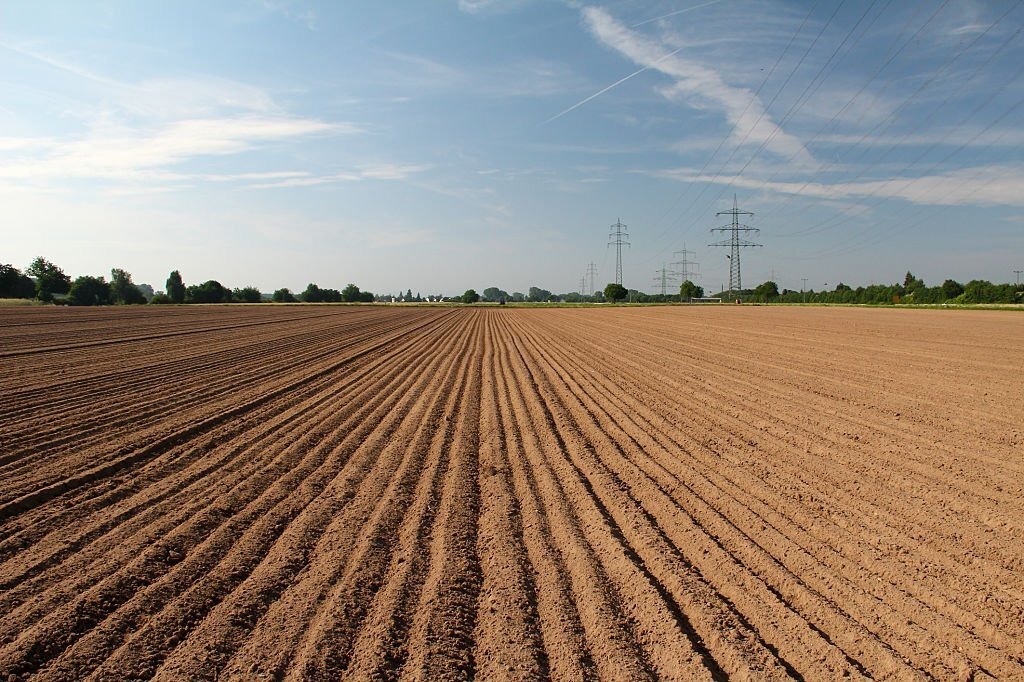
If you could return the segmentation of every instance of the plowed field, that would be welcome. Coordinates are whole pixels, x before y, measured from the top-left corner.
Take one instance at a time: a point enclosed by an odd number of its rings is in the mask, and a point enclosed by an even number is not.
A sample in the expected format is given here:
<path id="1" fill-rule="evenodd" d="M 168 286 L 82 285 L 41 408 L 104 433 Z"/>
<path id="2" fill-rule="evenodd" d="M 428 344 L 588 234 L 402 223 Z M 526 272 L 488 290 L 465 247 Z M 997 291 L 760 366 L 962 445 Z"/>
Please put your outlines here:
<path id="1" fill-rule="evenodd" d="M 559 679 L 1024 679 L 1024 316 L 1008 312 L 710 307 L 583 309 L 463 309 L 303 306 L 169 307 L 100 309 L 0 308 L 0 679 Z"/>

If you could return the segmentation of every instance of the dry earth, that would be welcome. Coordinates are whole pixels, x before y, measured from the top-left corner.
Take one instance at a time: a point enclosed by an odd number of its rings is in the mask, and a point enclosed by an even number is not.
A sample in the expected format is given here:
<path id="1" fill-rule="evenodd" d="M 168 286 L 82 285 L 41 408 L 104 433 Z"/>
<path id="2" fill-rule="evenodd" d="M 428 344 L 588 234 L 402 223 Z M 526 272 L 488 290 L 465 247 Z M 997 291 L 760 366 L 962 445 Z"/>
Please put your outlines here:
<path id="1" fill-rule="evenodd" d="M 730 306 L 617 309 L 434 309 L 423 307 L 238 306 L 82 309 L 0 309 L 0 680 L 133 679 L 731 679 L 1023 679 L 1024 672 L 1024 315 L 1009 312 L 745 307 Z"/>

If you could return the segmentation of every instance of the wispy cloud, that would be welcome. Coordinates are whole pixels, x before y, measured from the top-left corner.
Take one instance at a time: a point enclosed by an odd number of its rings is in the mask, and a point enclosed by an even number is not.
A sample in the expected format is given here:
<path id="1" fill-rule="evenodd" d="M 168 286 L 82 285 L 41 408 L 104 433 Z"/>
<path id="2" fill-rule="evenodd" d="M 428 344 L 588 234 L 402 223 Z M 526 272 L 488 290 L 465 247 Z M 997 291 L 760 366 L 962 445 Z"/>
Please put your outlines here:
<path id="1" fill-rule="evenodd" d="M 913 178 L 897 177 L 881 180 L 828 183 L 811 183 L 770 181 L 747 175 L 728 180 L 735 187 L 830 200 L 875 198 L 882 199 L 900 199 L 921 205 L 946 206 L 1003 206 L 1024 207 L 1024 165 L 990 165 L 988 166 L 963 168 L 944 173 Z M 727 179 L 695 173 L 688 169 L 662 171 L 655 174 L 685 182 L 713 182 L 724 184 Z"/>
<path id="2" fill-rule="evenodd" d="M 159 170 L 168 171 L 178 164 L 196 157 L 237 154 L 263 143 L 315 134 L 355 132 L 356 128 L 308 119 L 242 117 L 229 119 L 205 119 L 181 121 L 155 129 L 139 130 L 132 128 L 101 128 L 77 140 L 65 141 L 58 146 L 47 146 L 43 154 L 30 158 L 15 158 L 0 166 L 0 177 L 25 180 L 51 180 L 77 178 L 128 179 L 137 180 L 160 176 Z"/>
<path id="3" fill-rule="evenodd" d="M 764 144 L 767 150 L 785 158 L 793 157 L 795 162 L 808 166 L 813 165 L 813 159 L 800 140 L 782 130 L 765 111 L 762 103 L 750 90 L 729 85 L 714 69 L 674 54 L 666 57 L 664 46 L 622 25 L 602 8 L 587 7 L 583 11 L 584 19 L 591 33 L 604 44 L 614 49 L 640 66 L 656 70 L 674 79 L 675 83 L 660 90 L 666 98 L 682 100 L 692 107 L 702 109 L 714 108 L 722 111 L 733 128 L 734 136 L 746 139 L 749 144 Z"/>
<path id="4" fill-rule="evenodd" d="M 711 0 L 707 2 L 678 10 L 642 21 L 632 25 L 631 28 L 636 28 L 651 23 L 659 21 L 683 14 L 688 13 L 701 8 L 716 4 L 723 0 Z"/>
<path id="5" fill-rule="evenodd" d="M 249 186 L 254 189 L 282 188 L 311 186 L 343 182 L 353 182 L 365 180 L 382 180 L 386 181 L 403 180 L 421 172 L 428 170 L 430 166 L 407 164 L 380 164 L 367 166 L 353 170 L 321 175 L 315 175 L 308 173 L 298 173 L 278 174 L 281 178 L 270 178 L 270 182 L 262 182 Z M 243 179 L 243 176 L 235 176 L 231 179 Z"/>

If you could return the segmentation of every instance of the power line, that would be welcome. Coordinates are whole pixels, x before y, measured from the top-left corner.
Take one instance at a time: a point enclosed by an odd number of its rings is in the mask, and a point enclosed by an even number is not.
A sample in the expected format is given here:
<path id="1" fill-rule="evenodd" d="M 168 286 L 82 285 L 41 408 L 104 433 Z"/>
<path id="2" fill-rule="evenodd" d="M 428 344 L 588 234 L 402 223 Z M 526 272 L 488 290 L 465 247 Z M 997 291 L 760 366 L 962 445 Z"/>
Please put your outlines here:
<path id="1" fill-rule="evenodd" d="M 854 144 L 853 148 L 859 146 L 869 137 L 876 133 L 883 135 L 895 124 L 899 115 L 961 57 L 993 29 L 1002 23 L 1003 19 L 1020 4 L 1019 0 L 1016 4 L 976 36 L 964 47 L 951 54 L 944 64 L 927 79 L 887 117 L 878 123 Z M 916 131 L 920 129 L 966 88 L 973 83 L 975 78 L 1020 34 L 1022 29 L 1018 28 L 984 62 L 974 69 L 958 88 L 948 93 L 941 103 L 930 108 L 924 118 L 915 122 L 914 128 L 908 131 L 892 144 L 873 162 L 865 166 L 855 175 L 844 180 L 850 182 L 862 178 L 878 165 Z M 902 169 L 902 174 L 938 146 L 954 135 L 963 126 L 993 100 L 1001 91 L 994 91 L 987 99 L 977 106 L 940 140 L 932 144 L 920 155 Z M 783 204 L 788 203 L 798 196 L 819 176 L 833 166 L 834 162 L 816 172 Z M 832 217 L 812 227 L 790 232 L 786 236 L 808 233 L 837 219 Z M 1011 82 L 1016 80 L 1022 73 L 1018 70 Z M 858 161 L 865 156 L 864 151 L 853 161 Z M 886 186 L 897 179 L 893 178 L 886 182 Z M 809 207 L 793 215 L 799 215 Z M 1010 83 L 1004 83 L 1004 88 Z M 935 17 L 934 13 L 929 22 Z"/>
<path id="2" fill-rule="evenodd" d="M 734 206 L 732 210 L 718 212 L 715 216 L 732 215 L 731 224 L 712 229 L 711 232 L 730 232 L 730 238 L 708 245 L 716 247 L 730 247 L 732 253 L 727 257 L 730 261 L 730 275 L 729 292 L 730 296 L 739 294 L 742 290 L 740 259 L 740 248 L 745 247 L 758 247 L 763 246 L 741 238 L 740 233 L 760 232 L 758 228 L 753 228 L 738 222 L 740 215 L 754 216 L 752 212 L 740 210 L 737 204 L 736 196 L 734 194 Z"/>
<path id="3" fill-rule="evenodd" d="M 757 89 L 750 98 L 738 120 L 742 120 L 762 90 L 769 81 L 797 38 L 803 31 L 804 27 L 817 7 L 815 2 L 804 17 L 801 23 Z M 703 175 L 726 142 L 732 136 L 724 135 L 714 151 L 707 158 L 697 174 L 698 178 Z M 659 224 L 666 219 L 687 192 L 687 190 L 683 190 L 664 213 L 659 218 L 657 222 Z M 802 64 L 810 50 L 808 48 L 779 91 L 782 90 Z M 698 195 L 679 215 L 689 212 L 703 194 L 706 185 Z M 655 237 L 654 242 L 660 241 L 672 227 L 671 223 Z M 826 25 L 814 40 L 816 42 L 835 16 L 833 12 Z"/>
<path id="4" fill-rule="evenodd" d="M 621 250 L 623 245 L 630 246 L 627 225 L 621 223 L 621 219 L 617 219 L 617 222 L 611 226 L 611 231 L 609 234 L 609 241 L 608 246 L 616 245 L 616 276 L 615 283 L 622 286 L 622 257 Z"/>

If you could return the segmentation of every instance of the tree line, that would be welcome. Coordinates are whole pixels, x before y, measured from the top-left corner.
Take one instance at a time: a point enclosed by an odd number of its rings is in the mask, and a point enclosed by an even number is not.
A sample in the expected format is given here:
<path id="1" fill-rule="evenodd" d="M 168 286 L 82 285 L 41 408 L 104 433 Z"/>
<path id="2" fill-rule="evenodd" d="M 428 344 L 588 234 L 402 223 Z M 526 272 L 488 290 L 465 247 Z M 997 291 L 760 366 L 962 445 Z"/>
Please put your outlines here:
<path id="1" fill-rule="evenodd" d="M 151 285 L 134 283 L 131 274 L 124 269 L 112 268 L 109 281 L 103 276 L 82 275 L 73 280 L 60 267 L 42 257 L 37 257 L 23 272 L 11 264 L 0 264 L 0 298 L 34 299 L 77 306 L 141 304 L 259 303 L 264 301 L 264 294 L 255 285 L 231 289 L 214 280 L 186 286 L 179 271 L 173 270 L 166 280 L 164 292 L 154 293 Z M 351 283 L 341 290 L 326 288 L 310 283 L 303 292 L 295 295 L 287 288 L 275 290 L 269 299 L 275 302 L 372 302 L 377 299 L 372 292 L 366 291 Z"/>

